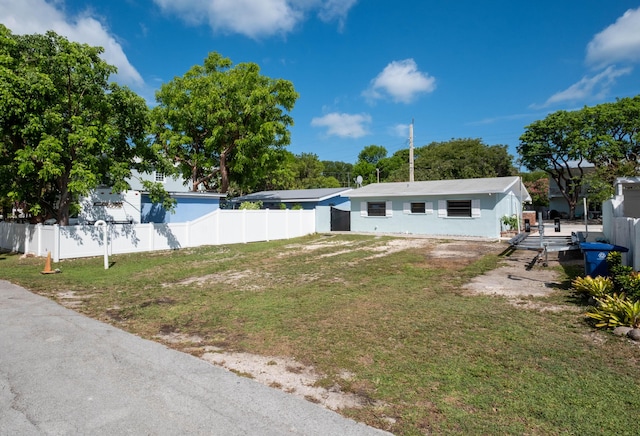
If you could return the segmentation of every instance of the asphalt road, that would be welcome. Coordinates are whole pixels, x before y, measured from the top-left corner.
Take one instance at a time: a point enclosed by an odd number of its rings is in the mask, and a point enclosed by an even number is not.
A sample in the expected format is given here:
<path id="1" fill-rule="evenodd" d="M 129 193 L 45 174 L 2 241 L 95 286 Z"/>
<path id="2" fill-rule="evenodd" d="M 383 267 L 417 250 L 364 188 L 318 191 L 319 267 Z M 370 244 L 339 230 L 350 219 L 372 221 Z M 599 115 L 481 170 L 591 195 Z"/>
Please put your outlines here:
<path id="1" fill-rule="evenodd" d="M 383 435 L 388 433 L 352 421 L 322 407 L 231 373 L 195 357 L 169 349 L 160 344 L 145 340 L 65 308 L 52 301 L 4 281 L 0 281 L 0 435 L 182 435 L 186 434 L 219 435 Z"/>

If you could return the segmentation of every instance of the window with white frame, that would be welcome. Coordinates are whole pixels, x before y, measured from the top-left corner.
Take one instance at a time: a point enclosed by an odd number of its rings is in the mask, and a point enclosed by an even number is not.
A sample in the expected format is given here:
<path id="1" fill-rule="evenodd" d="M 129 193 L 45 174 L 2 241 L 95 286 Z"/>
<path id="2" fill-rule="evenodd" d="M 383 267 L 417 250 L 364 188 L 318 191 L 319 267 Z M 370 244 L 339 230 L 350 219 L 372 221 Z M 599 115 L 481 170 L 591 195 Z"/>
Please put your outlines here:
<path id="1" fill-rule="evenodd" d="M 385 202 L 367 202 L 367 216 L 386 216 L 386 206 Z"/>
<path id="2" fill-rule="evenodd" d="M 392 201 L 369 201 L 367 202 L 361 202 L 361 216 L 366 217 L 388 217 L 392 216 Z"/>
<path id="3" fill-rule="evenodd" d="M 165 179 L 165 175 L 163 172 L 155 171 L 155 181 L 157 182 L 164 183 Z"/>
<path id="4" fill-rule="evenodd" d="M 438 216 L 441 217 L 464 218 L 469 218 L 471 217 L 476 218 L 481 216 L 480 201 L 478 198 L 473 200 L 440 200 L 438 203 Z"/>
<path id="5" fill-rule="evenodd" d="M 471 200 L 447 200 L 447 217 L 471 217 L 472 215 Z"/>

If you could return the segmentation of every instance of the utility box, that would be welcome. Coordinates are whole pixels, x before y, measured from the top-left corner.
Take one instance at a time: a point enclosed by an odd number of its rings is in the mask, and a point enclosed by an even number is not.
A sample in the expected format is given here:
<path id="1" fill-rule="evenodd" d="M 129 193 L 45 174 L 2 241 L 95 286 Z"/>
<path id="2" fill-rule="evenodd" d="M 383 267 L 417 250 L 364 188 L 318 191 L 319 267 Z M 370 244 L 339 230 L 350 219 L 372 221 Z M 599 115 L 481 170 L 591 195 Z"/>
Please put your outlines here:
<path id="1" fill-rule="evenodd" d="M 584 255 L 585 269 L 585 274 L 592 277 L 601 276 L 610 276 L 606 259 L 608 254 L 611 252 L 619 252 L 624 253 L 628 252 L 628 248 L 621 246 L 611 244 L 595 242 L 583 242 L 579 244 Z"/>

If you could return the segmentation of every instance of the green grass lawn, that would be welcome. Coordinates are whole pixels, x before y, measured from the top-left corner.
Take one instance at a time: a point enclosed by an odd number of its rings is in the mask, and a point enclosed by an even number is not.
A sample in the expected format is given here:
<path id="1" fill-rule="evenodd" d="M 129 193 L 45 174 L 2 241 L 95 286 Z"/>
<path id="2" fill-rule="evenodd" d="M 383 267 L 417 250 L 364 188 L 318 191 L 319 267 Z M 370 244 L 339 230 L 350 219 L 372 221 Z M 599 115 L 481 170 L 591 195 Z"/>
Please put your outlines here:
<path id="1" fill-rule="evenodd" d="M 57 300 L 72 295 L 81 302 L 75 310 L 150 339 L 162 332 L 177 332 L 201 337 L 204 345 L 259 354 L 290 357 L 312 366 L 325 375 L 320 384 L 335 385 L 369 399 L 368 406 L 340 411 L 345 415 L 397 434 L 637 434 L 640 407 L 639 346 L 606 332 L 592 330 L 568 290 L 560 289 L 537 302 L 566 306 L 567 310 L 543 311 L 515 306 L 503 297 L 473 295 L 460 291 L 462 285 L 476 275 L 499 265 L 502 246 L 496 245 L 495 252 L 472 259 L 441 260 L 430 255 L 429 247 L 412 248 L 385 255 L 379 249 L 389 238 L 351 235 L 317 235 L 290 240 L 110 257 L 114 265 L 105 272 L 102 258 L 72 260 L 55 264 L 62 274 L 40 275 L 45 260 L 0 254 L 0 277 Z M 341 378 L 345 371 L 354 375 L 348 380 Z"/>

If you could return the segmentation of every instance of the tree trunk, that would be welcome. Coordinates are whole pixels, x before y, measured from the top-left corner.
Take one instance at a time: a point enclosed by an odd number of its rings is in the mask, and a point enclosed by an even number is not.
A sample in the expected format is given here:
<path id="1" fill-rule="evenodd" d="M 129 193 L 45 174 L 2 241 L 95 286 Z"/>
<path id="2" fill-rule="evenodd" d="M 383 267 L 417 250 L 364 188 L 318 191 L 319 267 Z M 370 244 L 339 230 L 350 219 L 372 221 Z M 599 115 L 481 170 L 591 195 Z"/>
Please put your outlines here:
<path id="1" fill-rule="evenodd" d="M 198 188 L 200 183 L 198 180 L 197 170 L 197 166 L 193 165 L 191 169 L 191 174 L 192 186 L 191 191 L 196 192 L 198 191 Z"/>
<path id="2" fill-rule="evenodd" d="M 226 158 L 227 157 L 226 152 L 220 154 L 220 172 L 221 178 L 220 193 L 227 193 L 230 184 L 229 180 L 229 176 Z"/>
<path id="3" fill-rule="evenodd" d="M 69 174 L 68 172 L 61 177 L 59 189 L 60 191 L 60 195 L 58 209 L 56 219 L 58 224 L 62 226 L 67 226 L 69 223 L 69 213 L 70 209 L 71 197 L 68 187 L 69 179 Z"/>

